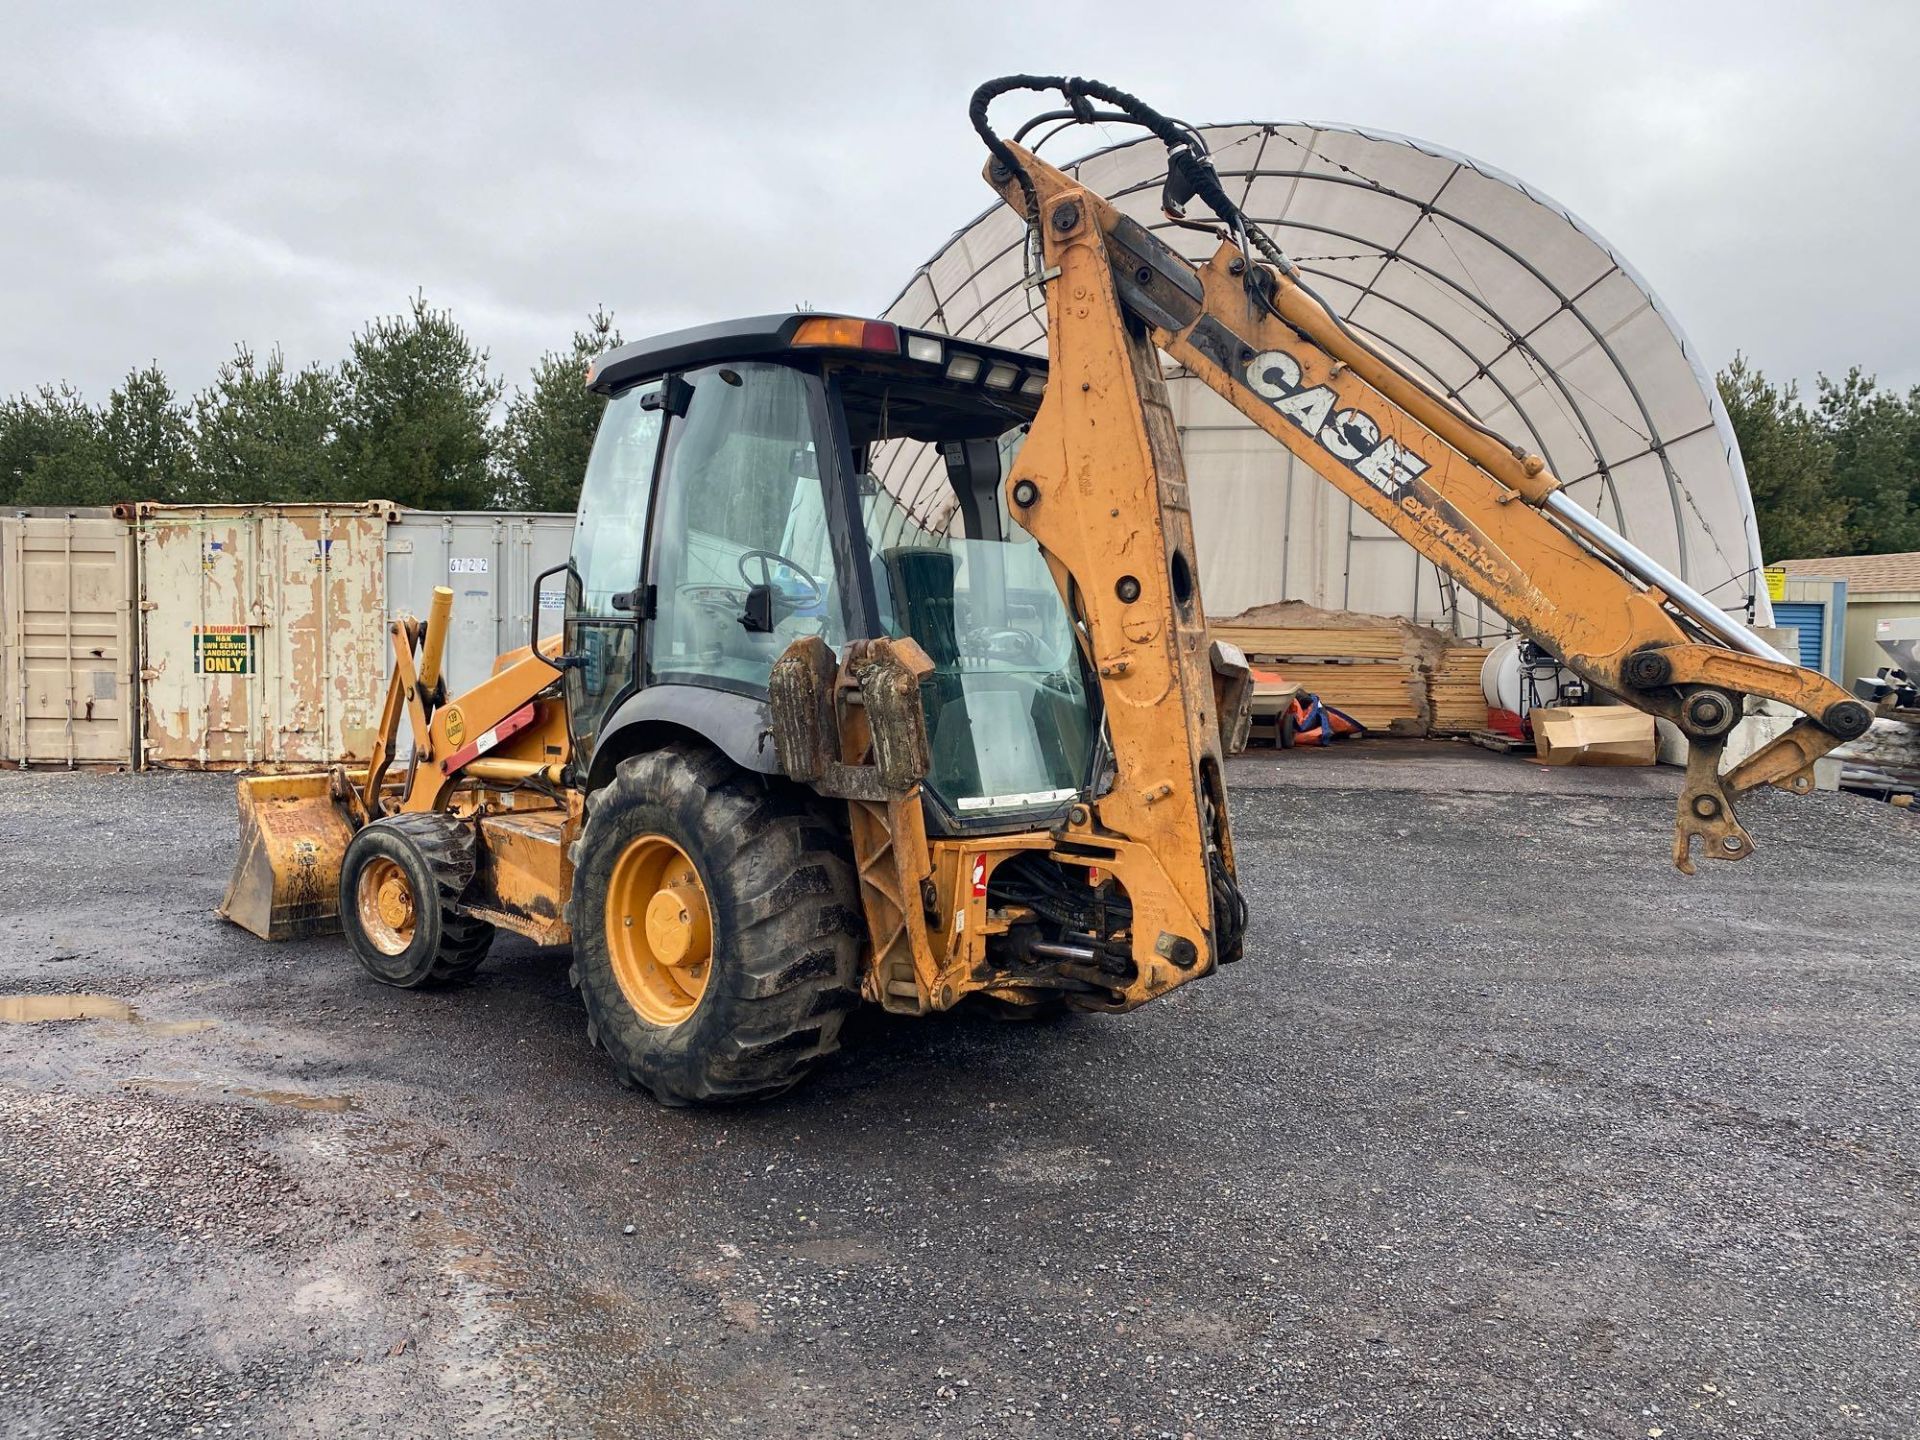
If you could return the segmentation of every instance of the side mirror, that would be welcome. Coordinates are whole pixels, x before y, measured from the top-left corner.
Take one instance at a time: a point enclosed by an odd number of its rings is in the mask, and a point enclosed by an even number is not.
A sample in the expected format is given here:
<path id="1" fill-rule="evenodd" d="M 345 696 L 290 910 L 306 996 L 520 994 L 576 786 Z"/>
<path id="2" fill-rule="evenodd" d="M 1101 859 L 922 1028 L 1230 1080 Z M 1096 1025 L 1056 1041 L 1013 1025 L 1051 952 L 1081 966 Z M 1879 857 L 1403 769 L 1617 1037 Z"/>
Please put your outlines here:
<path id="1" fill-rule="evenodd" d="M 542 609 L 541 599 L 543 582 L 556 574 L 566 573 L 570 582 L 577 580 L 577 574 L 571 558 L 539 573 L 533 578 L 529 645 L 538 654 L 540 642 L 539 628 Z"/>

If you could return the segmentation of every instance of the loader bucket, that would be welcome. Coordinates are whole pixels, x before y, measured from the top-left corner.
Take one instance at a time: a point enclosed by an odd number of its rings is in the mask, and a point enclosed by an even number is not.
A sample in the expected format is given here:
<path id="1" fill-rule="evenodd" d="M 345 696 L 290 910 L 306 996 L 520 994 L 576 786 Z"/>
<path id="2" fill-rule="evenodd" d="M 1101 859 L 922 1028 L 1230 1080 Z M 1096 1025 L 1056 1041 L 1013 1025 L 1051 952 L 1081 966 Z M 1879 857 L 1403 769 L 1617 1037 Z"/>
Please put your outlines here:
<path id="1" fill-rule="evenodd" d="M 344 850 L 354 831 L 346 813 L 333 801 L 326 772 L 242 778 L 239 783 L 240 850 L 219 914 L 262 938 L 276 941 L 339 932 L 339 874 Z"/>

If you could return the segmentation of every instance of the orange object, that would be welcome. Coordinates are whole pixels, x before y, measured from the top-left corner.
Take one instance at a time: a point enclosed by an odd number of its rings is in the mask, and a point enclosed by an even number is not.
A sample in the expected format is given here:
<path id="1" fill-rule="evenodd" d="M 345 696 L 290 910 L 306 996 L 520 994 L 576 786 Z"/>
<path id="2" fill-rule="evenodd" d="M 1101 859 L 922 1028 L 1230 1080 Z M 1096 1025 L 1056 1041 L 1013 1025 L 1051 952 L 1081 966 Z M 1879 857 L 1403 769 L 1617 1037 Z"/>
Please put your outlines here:
<path id="1" fill-rule="evenodd" d="M 849 317 L 817 316 L 803 321 L 796 330 L 791 342 L 794 346 L 860 349 L 897 353 L 900 347 L 898 332 L 894 325 L 888 322 Z"/>
<path id="2" fill-rule="evenodd" d="M 1309 289 L 1298 271 L 1247 255 L 1230 236 L 1204 264 L 1189 263 L 1076 178 L 1015 144 L 1002 146 L 986 177 L 1018 214 L 1031 211 L 1040 230 L 1047 283 L 1051 380 L 1020 465 L 1051 448 L 1067 451 L 1056 475 L 1097 474 L 1124 439 L 1138 445 L 1139 415 L 1102 413 L 1103 397 L 1127 397 L 1129 373 L 1156 350 L 1189 371 L 1341 493 L 1597 688 L 1680 725 L 1692 742 L 1688 775 L 1676 810 L 1674 861 L 1690 873 L 1694 840 L 1714 859 L 1743 859 L 1753 847 L 1735 814 L 1735 796 L 1762 784 L 1810 792 L 1814 760 L 1864 728 L 1865 710 L 1841 685 L 1780 658 L 1731 647 L 1705 618 L 1688 629 L 1652 578 L 1639 584 L 1615 562 L 1628 543 L 1573 506 L 1541 457 L 1509 443 L 1371 346 Z M 1718 767 L 1739 695 L 1781 700 L 1805 717 L 1723 775 Z M 1082 537 L 1036 532 L 1055 565 L 1078 578 L 1100 573 L 1089 550 L 1102 542 L 1097 521 Z M 1163 393 L 1140 396 L 1156 458 L 1179 443 Z M 1147 831 L 1158 854 L 1175 856 L 1195 843 L 1190 820 Z M 1090 618 L 1095 636 L 1112 632 L 1111 607 L 1099 602 Z M 1183 552 L 1190 525 L 1166 529 L 1169 557 Z M 1132 703 L 1123 686 L 1108 686 L 1110 717 Z M 1129 316 L 1144 323 L 1146 342 L 1133 342 L 1124 327 Z M 1142 507 L 1132 496 L 1113 502 L 1122 516 Z M 1116 754 L 1125 775 L 1138 752 Z M 1150 613 L 1167 614 L 1157 593 Z"/>
<path id="3" fill-rule="evenodd" d="M 1348 714 L 1325 704 L 1317 695 L 1296 694 L 1281 719 L 1280 736 L 1282 748 L 1290 748 L 1301 743 L 1327 745 L 1337 738 L 1349 737 L 1362 738 L 1368 733 L 1365 726 Z"/>

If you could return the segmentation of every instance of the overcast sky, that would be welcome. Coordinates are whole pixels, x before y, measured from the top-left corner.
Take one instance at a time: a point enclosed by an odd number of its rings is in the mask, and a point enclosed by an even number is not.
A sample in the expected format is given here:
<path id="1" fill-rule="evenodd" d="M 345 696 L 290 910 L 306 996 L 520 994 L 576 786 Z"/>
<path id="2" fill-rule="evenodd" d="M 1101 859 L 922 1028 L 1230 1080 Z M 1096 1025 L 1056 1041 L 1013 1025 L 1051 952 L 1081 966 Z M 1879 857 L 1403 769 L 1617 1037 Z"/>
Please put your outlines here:
<path id="1" fill-rule="evenodd" d="M 1768 3 L 1288 3 L 896 4 L 366 5 L 7 4 L 0 19 L 0 394 L 65 377 L 98 399 L 130 366 L 157 359 L 183 393 L 202 386 L 236 341 L 330 363 L 369 315 L 397 310 L 417 287 L 452 310 L 513 381 L 598 303 L 612 308 L 627 336 L 803 303 L 873 312 L 988 198 L 965 108 L 974 84 L 1007 71 L 1083 73 L 1113 82 L 1188 120 L 1327 119 L 1398 131 L 1460 150 L 1513 174 L 1566 203 L 1639 267 L 1715 368 L 1742 348 L 1769 372 L 1805 378 L 1858 363 L 1899 385 L 1920 383 L 1920 287 L 1912 264 L 1920 202 L 1920 4 Z"/>

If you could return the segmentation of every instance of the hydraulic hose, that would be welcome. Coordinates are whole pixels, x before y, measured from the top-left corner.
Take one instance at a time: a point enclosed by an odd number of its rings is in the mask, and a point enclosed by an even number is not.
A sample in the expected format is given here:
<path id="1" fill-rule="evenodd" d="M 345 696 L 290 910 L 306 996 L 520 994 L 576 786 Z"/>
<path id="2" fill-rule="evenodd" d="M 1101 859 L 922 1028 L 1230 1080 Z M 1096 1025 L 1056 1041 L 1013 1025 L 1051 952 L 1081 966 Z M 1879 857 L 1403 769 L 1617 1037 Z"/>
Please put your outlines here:
<path id="1" fill-rule="evenodd" d="M 1028 225 L 1038 228 L 1038 197 L 1032 179 L 1014 151 L 992 128 L 987 115 L 993 99 L 1017 91 L 1057 91 L 1064 96 L 1077 123 L 1109 118 L 1095 113 L 1089 99 L 1110 103 L 1123 117 L 1159 138 L 1168 151 L 1170 181 L 1176 176 L 1184 191 L 1204 201 L 1219 220 L 1248 241 L 1303 293 L 1319 305 L 1344 340 L 1409 383 L 1425 390 L 1425 384 L 1355 331 L 1306 281 L 1271 236 L 1245 216 L 1223 187 L 1202 138 L 1191 124 L 1166 116 L 1130 93 L 1100 81 L 1077 77 L 1021 74 L 992 79 L 975 90 L 969 106 L 970 121 L 994 158 L 1015 177 L 1021 187 Z M 1522 459 L 1526 452 L 1497 431 L 1462 410 L 1460 422 Z M 1265 310 L 1285 321 L 1249 266 L 1248 291 Z"/>

